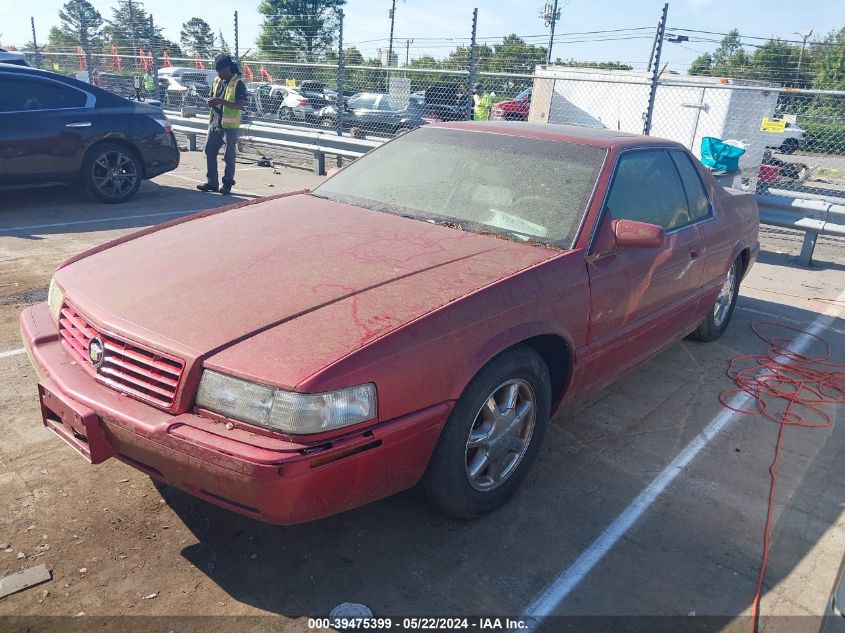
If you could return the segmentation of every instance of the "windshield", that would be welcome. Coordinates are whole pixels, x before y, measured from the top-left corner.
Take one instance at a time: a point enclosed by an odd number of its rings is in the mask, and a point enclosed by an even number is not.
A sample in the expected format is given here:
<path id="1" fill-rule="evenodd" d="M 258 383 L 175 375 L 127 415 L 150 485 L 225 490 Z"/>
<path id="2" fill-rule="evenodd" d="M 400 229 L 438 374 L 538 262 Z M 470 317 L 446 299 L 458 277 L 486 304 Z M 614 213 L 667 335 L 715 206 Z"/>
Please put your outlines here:
<path id="1" fill-rule="evenodd" d="M 406 134 L 358 160 L 316 189 L 313 194 L 339 202 L 427 221 L 440 222 L 467 230 L 498 233 L 520 241 L 535 240 L 570 248 L 606 155 L 605 149 L 565 142 L 445 128 L 422 128 Z"/>
<path id="2" fill-rule="evenodd" d="M 523 101 L 524 100 L 530 99 L 532 91 L 532 89 L 531 88 L 527 88 L 518 94 L 515 98 L 515 100 Z"/>

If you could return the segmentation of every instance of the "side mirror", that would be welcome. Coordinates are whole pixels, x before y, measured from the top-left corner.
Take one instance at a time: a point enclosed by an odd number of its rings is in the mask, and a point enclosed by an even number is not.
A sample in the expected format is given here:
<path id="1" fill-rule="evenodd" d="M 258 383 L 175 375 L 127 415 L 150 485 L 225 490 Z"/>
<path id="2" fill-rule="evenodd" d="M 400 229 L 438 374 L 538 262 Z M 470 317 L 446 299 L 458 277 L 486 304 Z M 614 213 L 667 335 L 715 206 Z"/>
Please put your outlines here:
<path id="1" fill-rule="evenodd" d="M 616 246 L 619 248 L 657 248 L 663 245 L 665 240 L 665 231 L 661 226 L 653 224 L 631 220 L 626 220 L 614 220 L 612 223 L 613 232 L 616 239 Z"/>

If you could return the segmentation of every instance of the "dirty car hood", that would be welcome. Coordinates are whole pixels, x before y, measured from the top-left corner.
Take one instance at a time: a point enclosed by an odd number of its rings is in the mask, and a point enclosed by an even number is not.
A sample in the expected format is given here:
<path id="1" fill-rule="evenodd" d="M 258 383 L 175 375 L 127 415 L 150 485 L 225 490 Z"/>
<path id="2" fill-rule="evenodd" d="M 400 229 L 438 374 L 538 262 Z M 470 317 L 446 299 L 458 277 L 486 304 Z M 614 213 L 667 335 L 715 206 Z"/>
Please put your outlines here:
<path id="1" fill-rule="evenodd" d="M 57 272 L 57 280 L 80 310 L 98 315 L 100 321 L 117 332 L 154 345 L 195 356 L 214 354 L 232 345 L 339 302 L 368 293 L 384 298 L 392 326 L 397 327 L 435 306 L 455 299 L 510 273 L 557 254 L 552 251 L 324 200 L 310 195 L 296 195 L 242 207 L 147 234 L 81 259 Z M 419 277 L 421 282 L 411 287 L 417 302 L 390 302 L 390 284 Z M 449 289 L 427 287 L 422 280 L 434 270 L 449 276 Z"/>

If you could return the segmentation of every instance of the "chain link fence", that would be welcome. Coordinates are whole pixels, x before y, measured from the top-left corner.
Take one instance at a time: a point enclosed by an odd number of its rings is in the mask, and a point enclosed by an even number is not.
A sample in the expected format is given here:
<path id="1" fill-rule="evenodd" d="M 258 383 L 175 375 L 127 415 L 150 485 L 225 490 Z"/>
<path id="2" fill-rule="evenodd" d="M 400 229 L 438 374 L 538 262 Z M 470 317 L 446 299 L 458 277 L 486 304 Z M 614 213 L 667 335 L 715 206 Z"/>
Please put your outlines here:
<path id="1" fill-rule="evenodd" d="M 285 38 L 309 20 L 311 16 L 293 16 L 275 32 L 265 30 L 263 47 L 243 52 L 233 50 L 249 93 L 244 121 L 326 131 L 378 140 L 386 139 L 437 121 L 480 119 L 593 126 L 631 133 L 646 133 L 680 142 L 706 161 L 714 152 L 730 163 L 731 154 L 740 154 L 733 184 L 760 193 L 845 200 L 845 70 L 845 34 L 802 44 L 750 37 L 742 41 L 729 34 L 711 34 L 689 29 L 641 27 L 584 33 L 556 33 L 552 42 L 560 50 L 578 50 L 579 43 L 627 40 L 653 43 L 651 59 L 634 62 L 585 62 L 551 57 L 545 44 L 546 35 L 476 38 L 474 23 L 467 19 L 467 38 L 421 37 L 342 43 L 343 13 L 331 18 L 332 31 L 320 50 L 293 47 Z M 127 97 L 157 101 L 167 110 L 185 115 L 204 115 L 215 74 L 211 51 L 173 54 L 159 41 L 139 40 L 132 46 L 102 46 L 102 51 L 76 49 L 27 51 L 29 62 L 88 81 Z M 693 60 L 682 73 L 659 66 L 660 48 L 671 44 L 720 47 Z"/>

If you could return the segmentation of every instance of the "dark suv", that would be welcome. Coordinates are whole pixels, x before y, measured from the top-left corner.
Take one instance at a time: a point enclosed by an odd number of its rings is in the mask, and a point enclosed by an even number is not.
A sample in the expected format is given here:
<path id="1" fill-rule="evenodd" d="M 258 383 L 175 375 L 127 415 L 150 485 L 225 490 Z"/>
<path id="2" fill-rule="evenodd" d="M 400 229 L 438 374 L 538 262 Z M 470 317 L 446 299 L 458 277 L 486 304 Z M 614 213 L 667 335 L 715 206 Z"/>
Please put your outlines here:
<path id="1" fill-rule="evenodd" d="M 69 77 L 33 68 L 0 63 L 0 186 L 61 182 L 80 185 L 103 202 L 118 203 L 128 200 L 137 192 L 140 182 L 177 168 L 180 157 L 178 147 L 170 125 L 161 109 L 152 105 L 135 102 Z"/>

